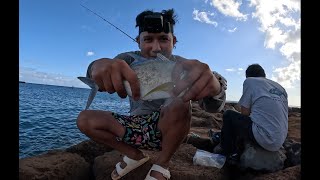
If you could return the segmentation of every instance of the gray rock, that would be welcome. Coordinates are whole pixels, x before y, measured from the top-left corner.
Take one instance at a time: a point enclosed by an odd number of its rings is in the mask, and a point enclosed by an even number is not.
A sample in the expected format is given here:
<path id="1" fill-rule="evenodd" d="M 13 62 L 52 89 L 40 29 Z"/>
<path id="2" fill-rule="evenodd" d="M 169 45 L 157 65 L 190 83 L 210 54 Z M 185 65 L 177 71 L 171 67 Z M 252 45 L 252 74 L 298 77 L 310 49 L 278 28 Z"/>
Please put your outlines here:
<path id="1" fill-rule="evenodd" d="M 255 170 L 258 170 L 270 172 L 274 172 L 283 169 L 284 165 L 284 162 L 287 158 L 284 152 L 281 150 L 274 152 L 268 151 L 258 146 L 256 146 L 251 143 L 246 143 L 244 152 L 243 153 L 240 158 L 240 167 L 243 168 L 251 168 Z"/>
<path id="2" fill-rule="evenodd" d="M 287 160 L 285 162 L 285 167 L 290 167 L 295 166 L 301 164 L 301 144 L 300 142 L 296 142 L 293 140 L 287 138 L 284 143 L 283 145 L 286 151 Z"/>

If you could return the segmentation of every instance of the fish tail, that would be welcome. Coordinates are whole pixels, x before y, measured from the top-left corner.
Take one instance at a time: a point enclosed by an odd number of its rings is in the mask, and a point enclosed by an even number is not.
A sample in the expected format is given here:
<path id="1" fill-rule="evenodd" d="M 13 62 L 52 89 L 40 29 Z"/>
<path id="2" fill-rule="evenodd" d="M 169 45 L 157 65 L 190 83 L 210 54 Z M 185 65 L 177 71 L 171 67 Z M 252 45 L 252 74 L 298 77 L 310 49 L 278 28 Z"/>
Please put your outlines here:
<path id="1" fill-rule="evenodd" d="M 78 79 L 82 81 L 84 83 L 88 85 L 91 89 L 90 94 L 89 94 L 85 110 L 87 110 L 90 106 L 93 100 L 96 95 L 96 92 L 97 94 L 99 88 L 97 84 L 91 79 L 87 77 L 78 77 Z"/>

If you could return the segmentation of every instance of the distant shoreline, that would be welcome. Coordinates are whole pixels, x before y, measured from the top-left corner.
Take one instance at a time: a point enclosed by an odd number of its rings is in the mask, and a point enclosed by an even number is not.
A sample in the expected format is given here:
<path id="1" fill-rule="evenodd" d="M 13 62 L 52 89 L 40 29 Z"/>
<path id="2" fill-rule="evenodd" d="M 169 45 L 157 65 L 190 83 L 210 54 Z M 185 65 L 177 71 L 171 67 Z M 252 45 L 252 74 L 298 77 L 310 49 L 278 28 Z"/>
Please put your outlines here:
<path id="1" fill-rule="evenodd" d="M 85 87 L 71 86 L 60 85 L 50 84 L 37 83 L 31 82 L 19 81 L 19 83 L 23 83 L 32 84 L 38 85 L 51 86 L 63 87 L 72 88 L 89 89 L 91 89 L 89 87 Z"/>
<path id="2" fill-rule="evenodd" d="M 70 88 L 74 88 L 87 89 L 91 89 L 87 87 L 68 86 L 59 85 L 49 84 L 33 83 L 28 82 L 28 84 L 44 85 L 51 86 L 65 87 Z M 238 102 L 239 101 L 230 100 L 226 100 L 226 104 L 237 104 Z M 289 108 L 295 108 L 299 109 L 302 107 L 298 106 L 290 106 L 289 104 Z M 24 81 L 19 81 L 19 83 L 27 83 Z"/>

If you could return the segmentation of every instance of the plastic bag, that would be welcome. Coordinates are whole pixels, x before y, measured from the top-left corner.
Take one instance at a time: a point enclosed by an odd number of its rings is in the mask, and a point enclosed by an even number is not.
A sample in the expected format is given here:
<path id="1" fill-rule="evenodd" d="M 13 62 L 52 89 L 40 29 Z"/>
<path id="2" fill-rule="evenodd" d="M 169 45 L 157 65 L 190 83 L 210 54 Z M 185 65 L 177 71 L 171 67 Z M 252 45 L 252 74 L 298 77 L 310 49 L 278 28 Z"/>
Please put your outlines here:
<path id="1" fill-rule="evenodd" d="M 224 155 L 211 153 L 203 150 L 198 149 L 195 154 L 193 158 L 193 164 L 196 165 L 207 166 L 219 168 L 219 169 L 222 168 L 225 163 L 226 159 L 226 158 Z"/>

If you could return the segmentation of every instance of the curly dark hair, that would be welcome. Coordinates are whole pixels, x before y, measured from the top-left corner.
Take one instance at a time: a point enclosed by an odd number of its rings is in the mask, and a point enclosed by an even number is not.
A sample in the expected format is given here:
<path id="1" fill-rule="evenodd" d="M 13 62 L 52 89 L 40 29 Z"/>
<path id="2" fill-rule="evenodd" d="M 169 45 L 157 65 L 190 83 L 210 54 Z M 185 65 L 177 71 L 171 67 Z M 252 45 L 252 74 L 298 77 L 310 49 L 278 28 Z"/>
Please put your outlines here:
<path id="1" fill-rule="evenodd" d="M 162 10 L 162 12 L 161 13 L 165 21 L 170 22 L 170 24 L 175 25 L 175 24 L 177 21 L 177 16 L 174 11 L 174 9 L 170 9 L 166 10 Z M 146 10 L 137 15 L 136 20 L 136 27 L 139 27 L 144 26 L 144 17 L 148 15 L 152 15 L 153 14 L 158 13 L 160 12 L 155 12 L 152 10 Z"/>
<path id="2" fill-rule="evenodd" d="M 162 17 L 163 15 L 163 20 L 170 23 L 172 27 L 171 30 L 172 34 L 174 34 L 174 26 L 178 21 L 178 17 L 175 13 L 174 9 L 172 8 L 173 9 L 163 10 L 161 12 Z M 143 27 L 144 25 L 144 17 L 148 15 L 152 15 L 158 13 L 159 13 L 152 10 L 146 10 L 137 15 L 136 20 L 136 26 L 134 27 Z M 136 39 L 140 36 L 138 35 L 137 35 Z M 176 37 L 176 39 L 176 44 L 178 41 Z M 140 32 L 139 33 L 140 35 Z M 175 49 L 175 46 L 174 47 Z"/>
<path id="3" fill-rule="evenodd" d="M 264 69 L 258 64 L 251 64 L 251 66 L 250 64 L 246 70 L 246 77 L 266 77 L 266 75 Z"/>
<path id="4" fill-rule="evenodd" d="M 145 22 L 144 20 L 145 16 L 159 14 L 161 14 L 164 23 L 169 23 L 170 25 L 170 30 L 173 34 L 174 30 L 174 25 L 176 24 L 177 20 L 177 16 L 174 11 L 174 9 L 170 9 L 166 10 L 162 10 L 161 12 L 156 12 L 152 10 L 146 10 L 137 15 L 136 20 L 136 27 L 140 27 L 139 28 L 139 34 L 144 30 L 142 29 L 140 29 L 141 28 L 145 26 Z"/>

